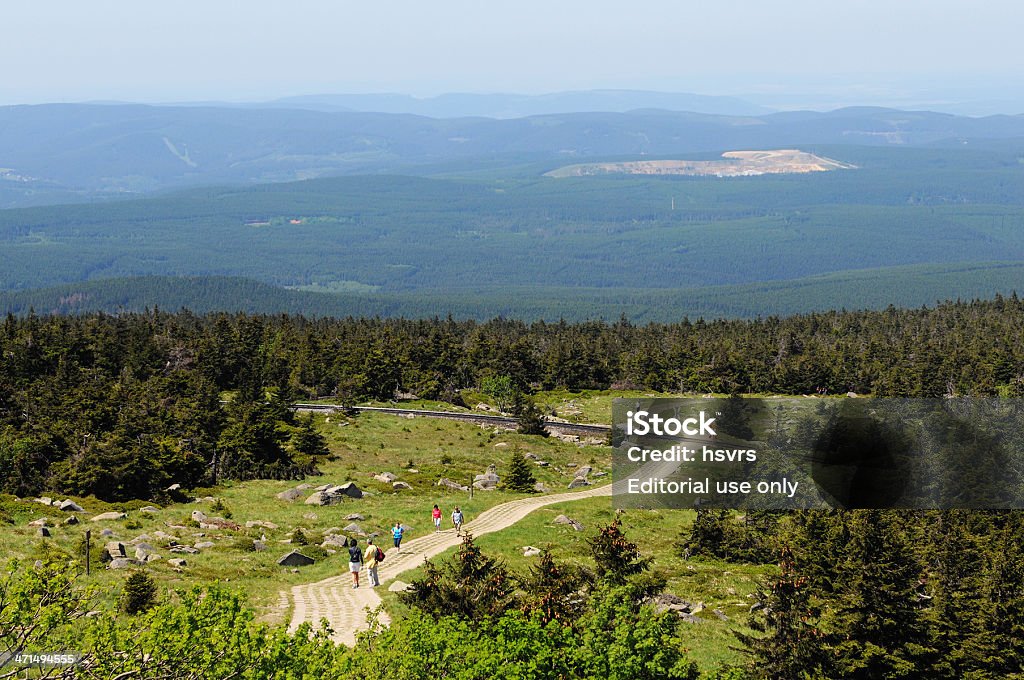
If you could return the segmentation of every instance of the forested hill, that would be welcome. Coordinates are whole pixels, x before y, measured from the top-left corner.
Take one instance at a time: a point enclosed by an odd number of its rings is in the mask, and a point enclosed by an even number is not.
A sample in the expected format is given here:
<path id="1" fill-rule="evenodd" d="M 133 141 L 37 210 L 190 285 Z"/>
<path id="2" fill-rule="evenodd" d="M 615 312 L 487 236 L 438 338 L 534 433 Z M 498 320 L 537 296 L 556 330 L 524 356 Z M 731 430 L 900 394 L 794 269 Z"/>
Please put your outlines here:
<path id="1" fill-rule="evenodd" d="M 342 400 L 389 399 L 399 390 L 458 403 L 461 389 L 478 386 L 485 377 L 505 375 L 521 389 L 634 387 L 675 392 L 876 394 L 893 396 L 1024 395 L 1024 302 L 1014 297 L 983 302 L 945 304 L 933 309 L 837 312 L 747 321 L 688 322 L 636 326 L 627 322 L 527 323 L 498 319 L 486 322 L 441 320 L 325 319 L 279 316 L 165 314 L 7 317 L 0 329 L 0 491 L 27 495 L 44 489 L 111 499 L 150 497 L 173 481 L 189 487 L 233 476 L 290 476 L 309 468 L 322 448 L 308 425 L 295 420 L 286 407 L 294 399 L 332 395 Z M 219 402 L 224 390 L 239 395 L 226 407 Z"/>
<path id="2" fill-rule="evenodd" d="M 563 113 L 504 120 L 477 117 L 441 119 L 399 114 L 311 111 L 307 110 L 123 105 L 54 104 L 50 105 L 0 107 L 0 207 L 136 195 L 178 187 L 233 183 L 273 182 L 323 176 L 401 171 L 426 173 L 439 170 L 492 168 L 539 161 L 557 165 L 618 155 L 647 156 L 743 149 L 790 148 L 796 145 L 851 144 L 891 146 L 941 145 L 951 147 L 1024 137 L 1024 116 L 961 117 L 944 114 L 861 107 L 823 113 L 795 112 L 754 116 L 727 116 L 644 109 L 622 113 Z"/>
<path id="3" fill-rule="evenodd" d="M 741 317 L 832 309 L 933 304 L 938 300 L 1006 295 L 1020 288 L 1024 243 L 1024 146 L 981 150 L 969 145 L 953 149 L 826 147 L 815 151 L 858 168 L 801 175 L 746 177 L 541 177 L 542 164 L 526 174 L 468 178 L 382 175 L 328 178 L 247 187 L 190 189 L 163 196 L 113 203 L 0 210 L 0 288 L 4 310 L 169 309 L 186 305 L 199 311 L 301 312 L 312 315 L 507 316 L 525 319 L 592 318 L 674 321 L 684 316 Z M 103 279 L 186 277 L 186 281 L 144 279 L 131 283 Z M 303 295 L 299 292 L 331 293 L 334 297 Z M 278 289 L 237 280 L 251 279 Z"/>
<path id="4" fill-rule="evenodd" d="M 843 272 L 768 283 L 713 286 L 692 289 L 507 286 L 481 286 L 466 290 L 411 292 L 296 290 L 239 277 L 204 276 L 186 277 L 147 276 L 93 280 L 23 291 L 0 291 L 0 314 L 80 314 L 89 312 L 124 313 L 161 309 L 165 311 L 187 310 L 201 315 L 214 312 L 305 315 L 311 317 L 390 317 L 394 318 L 451 317 L 460 320 L 500 317 L 525 320 L 569 321 L 614 320 L 624 316 L 637 323 L 672 323 L 685 317 L 711 319 L 724 318 L 751 319 L 772 315 L 786 315 L 839 308 L 884 309 L 889 306 L 917 307 L 951 299 L 984 299 L 1002 291 L 1009 295 L 1024 287 L 1024 264 L 1007 262 L 923 265 Z"/>

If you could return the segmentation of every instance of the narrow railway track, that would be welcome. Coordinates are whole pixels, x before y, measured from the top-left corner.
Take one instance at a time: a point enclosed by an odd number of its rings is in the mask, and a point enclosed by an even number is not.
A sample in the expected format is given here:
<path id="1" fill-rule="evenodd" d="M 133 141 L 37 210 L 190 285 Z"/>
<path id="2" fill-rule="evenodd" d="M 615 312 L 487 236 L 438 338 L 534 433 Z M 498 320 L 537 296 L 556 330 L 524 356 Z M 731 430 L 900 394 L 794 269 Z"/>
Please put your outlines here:
<path id="1" fill-rule="evenodd" d="M 384 407 L 350 406 L 338 404 L 312 403 L 298 403 L 293 406 L 297 411 L 316 412 L 347 412 L 352 413 L 371 412 L 402 416 L 426 417 L 465 421 L 480 424 L 504 427 L 515 427 L 517 423 L 516 419 L 511 417 L 472 413 Z M 609 426 L 600 424 L 585 424 L 546 420 L 545 425 L 548 430 L 556 432 L 597 437 L 606 436 L 610 430 Z"/>

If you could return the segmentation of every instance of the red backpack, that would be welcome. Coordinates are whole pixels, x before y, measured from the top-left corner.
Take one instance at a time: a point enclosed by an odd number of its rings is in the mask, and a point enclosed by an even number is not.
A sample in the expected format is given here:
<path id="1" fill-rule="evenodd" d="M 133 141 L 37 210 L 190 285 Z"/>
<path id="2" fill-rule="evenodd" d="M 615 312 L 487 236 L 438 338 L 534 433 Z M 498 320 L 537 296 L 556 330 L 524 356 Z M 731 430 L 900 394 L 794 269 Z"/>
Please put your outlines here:
<path id="1" fill-rule="evenodd" d="M 382 562 L 385 558 L 385 554 L 383 550 L 379 547 L 377 547 L 376 550 L 376 561 L 378 562 Z"/>

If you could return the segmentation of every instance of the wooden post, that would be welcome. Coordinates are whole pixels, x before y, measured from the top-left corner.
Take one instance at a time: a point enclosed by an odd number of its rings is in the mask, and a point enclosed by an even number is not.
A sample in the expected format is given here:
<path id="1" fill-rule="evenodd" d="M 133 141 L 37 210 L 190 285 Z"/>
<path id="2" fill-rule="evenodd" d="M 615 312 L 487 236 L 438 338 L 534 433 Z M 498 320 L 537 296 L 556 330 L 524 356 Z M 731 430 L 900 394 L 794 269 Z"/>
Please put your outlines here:
<path id="1" fill-rule="evenodd" d="M 474 476 L 470 475 L 469 482 L 469 487 L 470 499 L 472 499 L 474 494 L 473 477 Z"/>
<path id="2" fill-rule="evenodd" d="M 87 577 L 91 572 L 91 530 L 86 530 L 86 563 Z"/>

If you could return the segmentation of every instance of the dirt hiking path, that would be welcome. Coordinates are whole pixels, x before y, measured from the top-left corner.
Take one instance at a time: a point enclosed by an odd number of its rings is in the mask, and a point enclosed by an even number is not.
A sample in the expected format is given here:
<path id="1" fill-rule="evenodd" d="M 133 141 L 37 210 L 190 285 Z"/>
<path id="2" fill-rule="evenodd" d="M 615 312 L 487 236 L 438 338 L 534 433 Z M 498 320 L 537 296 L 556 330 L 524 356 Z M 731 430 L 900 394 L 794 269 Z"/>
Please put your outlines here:
<path id="1" fill-rule="evenodd" d="M 289 631 L 293 633 L 302 622 L 309 621 L 316 627 L 324 617 L 334 632 L 332 638 L 335 642 L 353 646 L 357 632 L 368 628 L 367 613 L 382 604 L 377 591 L 403 572 L 420 566 L 424 561 L 460 544 L 462 540 L 452 528 L 438 533 L 432 533 L 403 543 L 400 552 L 394 550 L 388 535 L 379 537 L 388 556 L 379 568 L 379 576 L 382 586 L 376 590 L 369 587 L 368 573 L 360 574 L 360 587 L 353 590 L 351 575 L 347 572 L 313 583 L 291 587 L 290 596 L 282 590 L 282 600 L 287 599 L 294 605 Z M 612 485 L 608 485 L 593 487 L 578 492 L 529 497 L 501 504 L 483 512 L 462 528 L 478 536 L 507 528 L 541 507 L 599 496 L 611 496 Z M 381 621 L 386 624 L 390 620 L 382 613 Z M 365 551 L 365 541 L 360 547 Z"/>

